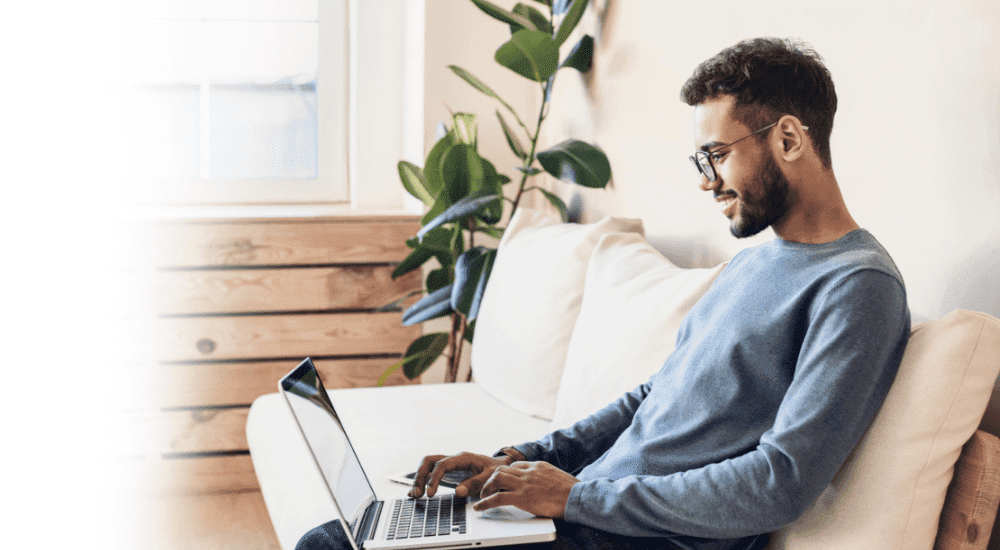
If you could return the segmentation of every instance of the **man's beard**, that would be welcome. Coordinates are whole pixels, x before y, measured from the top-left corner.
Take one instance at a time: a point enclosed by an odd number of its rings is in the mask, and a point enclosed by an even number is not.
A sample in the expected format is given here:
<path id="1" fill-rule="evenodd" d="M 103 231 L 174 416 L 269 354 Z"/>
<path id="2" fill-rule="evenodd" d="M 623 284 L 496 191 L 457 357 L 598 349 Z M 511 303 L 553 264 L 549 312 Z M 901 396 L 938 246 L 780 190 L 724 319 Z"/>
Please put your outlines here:
<path id="1" fill-rule="evenodd" d="M 789 183 L 770 154 L 766 155 L 759 168 L 739 196 L 739 210 L 732 220 L 730 230 L 735 238 L 744 238 L 756 235 L 782 218 L 788 210 Z"/>

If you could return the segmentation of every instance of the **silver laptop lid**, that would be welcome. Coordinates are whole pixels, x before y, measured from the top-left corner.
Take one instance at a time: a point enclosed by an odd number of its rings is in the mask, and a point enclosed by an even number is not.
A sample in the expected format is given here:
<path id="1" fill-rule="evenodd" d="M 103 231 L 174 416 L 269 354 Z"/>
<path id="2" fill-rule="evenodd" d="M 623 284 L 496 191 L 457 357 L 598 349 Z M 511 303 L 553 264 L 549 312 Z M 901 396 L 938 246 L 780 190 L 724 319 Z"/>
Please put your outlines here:
<path id="1" fill-rule="evenodd" d="M 322 476 L 342 516 L 341 520 L 349 524 L 344 526 L 353 540 L 362 524 L 362 518 L 366 511 L 377 499 L 326 391 L 311 360 L 307 358 L 279 382 L 279 387 L 285 398 L 319 468 Z"/>

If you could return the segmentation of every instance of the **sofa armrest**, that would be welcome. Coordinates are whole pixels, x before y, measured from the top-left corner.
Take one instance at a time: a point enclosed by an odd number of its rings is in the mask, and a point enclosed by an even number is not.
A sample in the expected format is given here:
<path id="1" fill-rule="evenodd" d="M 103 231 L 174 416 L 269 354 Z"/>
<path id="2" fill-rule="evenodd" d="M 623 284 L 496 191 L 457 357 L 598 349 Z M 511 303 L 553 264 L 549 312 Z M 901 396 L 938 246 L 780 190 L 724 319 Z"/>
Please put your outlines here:
<path id="1" fill-rule="evenodd" d="M 934 550 L 983 550 L 987 548 L 1000 501 L 1000 438 L 978 429 L 963 448 L 948 490 L 941 516 Z"/>

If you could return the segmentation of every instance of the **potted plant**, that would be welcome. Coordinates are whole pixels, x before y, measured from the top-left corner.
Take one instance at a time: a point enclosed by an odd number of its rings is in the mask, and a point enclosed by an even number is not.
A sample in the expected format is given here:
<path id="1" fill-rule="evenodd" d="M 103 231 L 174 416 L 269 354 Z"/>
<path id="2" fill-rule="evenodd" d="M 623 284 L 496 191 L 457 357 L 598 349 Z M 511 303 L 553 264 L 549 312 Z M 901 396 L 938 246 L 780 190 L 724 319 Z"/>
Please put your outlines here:
<path id="1" fill-rule="evenodd" d="M 519 3 L 510 12 L 486 0 L 470 0 L 485 13 L 510 27 L 512 37 L 495 51 L 494 61 L 540 87 L 543 99 L 534 128 L 529 128 L 515 110 L 485 83 L 464 68 L 448 66 L 462 80 L 498 102 L 517 125 L 513 127 L 499 108 L 495 113 L 511 150 L 519 160 L 520 181 L 513 198 L 505 197 L 503 188 L 512 180 L 496 171 L 495 166 L 477 152 L 477 116 L 467 113 L 454 113 L 450 127 L 439 122 L 437 141 L 428 153 L 423 168 L 402 160 L 397 166 L 404 189 L 430 207 L 417 234 L 405 243 L 412 251 L 393 272 L 393 278 L 420 268 L 433 257 L 441 264 L 426 276 L 426 295 L 403 313 L 403 325 L 410 325 L 450 315 L 451 330 L 423 335 L 408 346 L 403 358 L 381 375 L 379 386 L 400 367 L 408 378 L 418 377 L 444 353 L 447 360 L 446 382 L 456 381 L 464 342 L 472 342 L 479 307 L 498 251 L 475 243 L 479 233 L 499 239 L 507 202 L 512 216 L 525 192 L 538 191 L 567 219 L 567 207 L 559 197 L 539 187 L 527 184 L 532 177 L 545 172 L 559 179 L 592 188 L 605 188 L 612 174 L 607 157 L 597 146 L 571 139 L 537 152 L 540 130 L 546 116 L 556 75 L 563 67 L 585 72 L 592 66 L 594 39 L 585 34 L 560 62 L 560 48 L 578 24 L 589 0 L 536 0 L 540 7 Z M 386 306 L 397 309 L 411 295 Z"/>

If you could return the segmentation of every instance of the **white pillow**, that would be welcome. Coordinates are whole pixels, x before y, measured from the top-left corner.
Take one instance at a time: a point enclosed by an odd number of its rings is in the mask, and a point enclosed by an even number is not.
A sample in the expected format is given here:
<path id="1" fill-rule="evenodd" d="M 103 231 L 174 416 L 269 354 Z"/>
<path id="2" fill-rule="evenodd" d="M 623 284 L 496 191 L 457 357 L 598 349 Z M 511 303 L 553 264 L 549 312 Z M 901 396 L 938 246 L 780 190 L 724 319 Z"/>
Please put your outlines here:
<path id="1" fill-rule="evenodd" d="M 775 550 L 840 550 L 846 548 L 869 548 L 907 550 L 929 550 L 933 547 L 946 492 L 961 449 L 979 425 L 1000 369 L 1000 320 L 982 313 L 957 310 L 942 318 L 914 326 L 897 376 L 877 417 L 831 484 L 801 519 L 775 533 L 768 548 Z"/>
<path id="2" fill-rule="evenodd" d="M 570 343 L 552 422 L 553 429 L 563 428 L 595 412 L 647 380 L 658 371 L 675 347 L 677 332 L 684 316 L 708 289 L 726 264 L 708 269 L 685 269 L 677 267 L 645 241 L 639 234 L 613 234 L 602 237 L 595 250 L 588 267 L 582 306 Z"/>
<path id="3" fill-rule="evenodd" d="M 643 234 L 642 221 L 607 217 L 593 224 L 563 224 L 557 214 L 523 208 L 518 209 L 508 225 L 498 246 L 499 250 L 477 319 L 471 361 L 476 382 L 497 399 L 515 409 L 547 420 L 551 419 L 571 333 L 579 311 L 587 265 L 598 239 L 609 233 L 626 232 Z"/>

